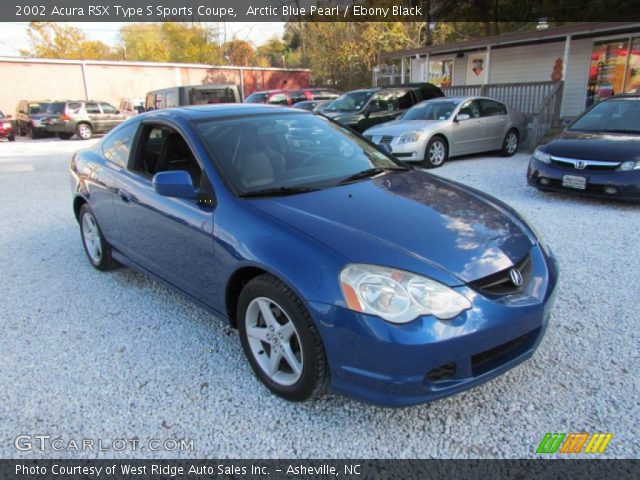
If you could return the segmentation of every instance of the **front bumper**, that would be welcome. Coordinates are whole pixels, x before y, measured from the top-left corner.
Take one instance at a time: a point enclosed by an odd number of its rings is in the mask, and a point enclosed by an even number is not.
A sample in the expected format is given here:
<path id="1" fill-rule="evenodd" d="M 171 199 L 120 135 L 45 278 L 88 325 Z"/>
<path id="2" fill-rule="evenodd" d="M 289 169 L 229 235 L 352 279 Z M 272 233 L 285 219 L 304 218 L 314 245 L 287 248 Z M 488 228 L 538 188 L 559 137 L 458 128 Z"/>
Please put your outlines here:
<path id="1" fill-rule="evenodd" d="M 403 144 L 390 143 L 391 153 L 397 158 L 405 162 L 423 162 L 425 155 L 425 143 L 421 141 L 416 141 L 418 142 L 402 143 Z"/>
<path id="2" fill-rule="evenodd" d="M 466 287 L 456 288 L 472 300 L 473 308 L 448 321 L 441 321 L 432 317 L 421 317 L 405 325 L 393 325 L 375 316 L 360 314 L 339 306 L 311 303 L 311 311 L 324 342 L 331 373 L 331 385 L 336 391 L 363 401 L 390 407 L 400 407 L 427 402 L 451 395 L 485 382 L 509 370 L 533 355 L 545 332 L 555 296 L 558 273 L 556 261 L 546 256 L 536 246 L 532 250 L 535 268 L 534 297 L 491 300 Z"/>
<path id="3" fill-rule="evenodd" d="M 575 194 L 629 201 L 640 201 L 640 170 L 623 171 L 611 170 L 600 171 L 594 170 L 579 170 L 541 162 L 531 157 L 527 174 L 527 181 L 530 186 L 541 189 L 568 192 Z M 587 178 L 586 189 L 582 190 L 562 186 L 563 175 L 576 175 Z M 607 191 L 611 189 L 611 194 Z"/>

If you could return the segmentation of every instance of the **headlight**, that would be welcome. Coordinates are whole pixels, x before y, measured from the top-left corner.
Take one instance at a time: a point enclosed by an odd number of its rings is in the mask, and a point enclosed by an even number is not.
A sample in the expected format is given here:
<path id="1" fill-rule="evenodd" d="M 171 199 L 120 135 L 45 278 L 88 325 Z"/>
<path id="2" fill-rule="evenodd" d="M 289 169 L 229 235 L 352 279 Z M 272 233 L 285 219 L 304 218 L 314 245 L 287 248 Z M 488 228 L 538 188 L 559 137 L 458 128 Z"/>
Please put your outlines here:
<path id="1" fill-rule="evenodd" d="M 416 142 L 420 139 L 422 135 L 422 131 L 412 131 L 407 133 L 406 133 L 399 137 L 397 143 L 401 144 L 404 143 L 409 143 Z"/>
<path id="2" fill-rule="evenodd" d="M 409 322 L 422 315 L 432 315 L 443 320 L 454 318 L 465 310 L 471 308 L 471 302 L 464 296 L 444 285 L 431 279 L 401 270 L 370 265 L 354 264 L 344 268 L 339 276 L 343 295 L 348 309 L 378 316 L 389 322 L 400 324 Z"/>
<path id="3" fill-rule="evenodd" d="M 3 121 L 2 126 L 4 129 L 8 129 L 12 128 L 12 124 L 8 122 L 4 123 Z"/>
<path id="4" fill-rule="evenodd" d="M 538 148 L 536 148 L 532 155 L 533 158 L 539 161 L 544 163 L 549 164 L 551 160 L 551 156 L 548 154 L 542 151 Z"/>
<path id="5" fill-rule="evenodd" d="M 618 169 L 618 170 L 625 171 L 636 170 L 640 170 L 640 160 L 636 161 L 626 161 L 622 163 Z"/>

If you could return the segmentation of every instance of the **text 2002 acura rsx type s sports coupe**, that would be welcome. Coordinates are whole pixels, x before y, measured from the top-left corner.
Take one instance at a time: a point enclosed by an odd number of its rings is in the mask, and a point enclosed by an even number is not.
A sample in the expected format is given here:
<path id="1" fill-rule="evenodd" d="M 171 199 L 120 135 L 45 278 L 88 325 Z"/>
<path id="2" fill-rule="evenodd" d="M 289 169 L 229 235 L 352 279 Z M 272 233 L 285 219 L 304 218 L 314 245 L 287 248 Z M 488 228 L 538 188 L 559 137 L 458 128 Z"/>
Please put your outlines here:
<path id="1" fill-rule="evenodd" d="M 301 110 L 255 105 L 223 105 L 172 109 L 138 115 L 116 128 L 94 147 L 78 152 L 71 162 L 73 205 L 87 256 L 94 267 L 104 271 L 120 263 L 140 269 L 180 291 L 238 329 L 242 347 L 257 377 L 274 393 L 296 402 L 318 395 L 328 383 L 335 390 L 366 401 L 389 406 L 411 405 L 449 395 L 491 379 L 531 356 L 545 333 L 558 276 L 556 262 L 530 226 L 508 206 L 478 191 L 405 166 L 357 134 L 322 117 Z"/>

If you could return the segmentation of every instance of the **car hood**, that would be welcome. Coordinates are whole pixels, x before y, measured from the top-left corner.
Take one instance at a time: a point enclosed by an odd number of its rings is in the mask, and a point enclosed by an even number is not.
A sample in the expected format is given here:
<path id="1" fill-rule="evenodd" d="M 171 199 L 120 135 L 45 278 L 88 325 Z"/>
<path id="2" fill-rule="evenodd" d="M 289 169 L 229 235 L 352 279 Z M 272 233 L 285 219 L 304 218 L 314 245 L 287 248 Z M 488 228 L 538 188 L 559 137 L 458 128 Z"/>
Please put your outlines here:
<path id="1" fill-rule="evenodd" d="M 639 159 L 640 143 L 640 135 L 634 134 L 622 134 L 591 132 L 567 131 L 540 148 L 545 152 L 553 156 L 587 160 L 609 161 L 616 162 Z"/>
<path id="2" fill-rule="evenodd" d="M 396 136 L 415 130 L 425 130 L 430 129 L 442 124 L 444 121 L 434 120 L 397 120 L 375 126 L 365 131 L 365 135 L 385 135 Z"/>
<path id="3" fill-rule="evenodd" d="M 362 112 L 352 112 L 330 111 L 326 111 L 326 110 L 322 112 L 323 115 L 336 121 L 343 122 L 356 121 L 362 116 Z"/>
<path id="4" fill-rule="evenodd" d="M 394 172 L 372 179 L 304 194 L 273 198 L 250 200 L 254 206 L 328 246 L 352 262 L 384 265 L 424 274 L 450 285 L 469 282 L 507 268 L 521 260 L 534 243 L 522 228 L 522 223 L 498 203 L 486 199 L 473 191 L 418 170 L 411 170 L 404 172 Z"/>

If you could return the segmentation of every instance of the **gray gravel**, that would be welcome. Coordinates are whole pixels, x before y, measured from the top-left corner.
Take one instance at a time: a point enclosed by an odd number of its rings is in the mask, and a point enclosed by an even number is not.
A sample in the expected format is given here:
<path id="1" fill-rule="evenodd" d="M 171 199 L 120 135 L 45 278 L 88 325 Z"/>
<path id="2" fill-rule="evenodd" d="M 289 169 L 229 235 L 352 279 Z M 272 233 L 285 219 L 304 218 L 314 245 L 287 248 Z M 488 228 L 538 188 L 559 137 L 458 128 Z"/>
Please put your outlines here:
<path id="1" fill-rule="evenodd" d="M 94 142 L 18 139 L 17 143 L 0 143 L 0 268 L 0 458 L 58 457 L 300 457 L 403 458 L 532 457 L 545 432 L 614 432 L 605 456 L 637 458 L 640 451 L 638 349 L 639 326 L 640 207 L 540 193 L 525 186 L 526 154 L 511 158 L 473 157 L 450 162 L 434 173 L 476 186 L 506 201 L 530 219 L 555 252 L 563 269 L 559 295 L 548 333 L 534 358 L 498 379 L 467 392 L 430 404 L 399 410 L 374 407 L 331 394 L 312 404 L 290 404 L 271 395 L 254 377 L 243 356 L 237 334 L 203 310 L 141 274 L 125 269 L 103 274 L 92 269 L 85 258 L 71 209 L 67 166 L 72 150 Z M 18 434 L 47 434 L 68 441 L 139 439 L 138 450 L 89 452 L 38 450 L 19 452 L 13 446 Z M 193 450 L 152 452 L 147 447 L 150 439 L 193 439 Z"/>

